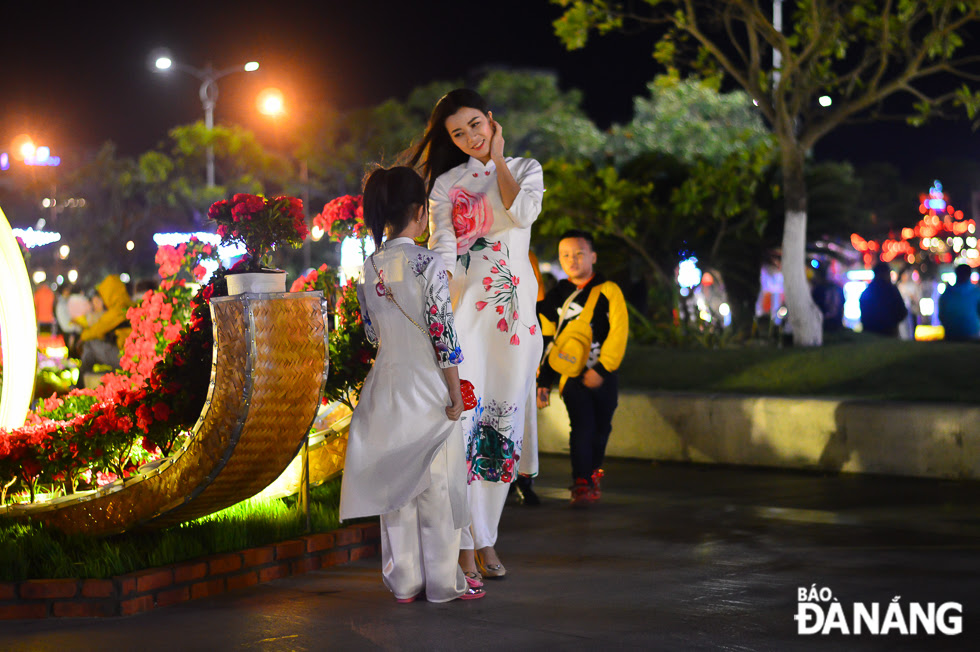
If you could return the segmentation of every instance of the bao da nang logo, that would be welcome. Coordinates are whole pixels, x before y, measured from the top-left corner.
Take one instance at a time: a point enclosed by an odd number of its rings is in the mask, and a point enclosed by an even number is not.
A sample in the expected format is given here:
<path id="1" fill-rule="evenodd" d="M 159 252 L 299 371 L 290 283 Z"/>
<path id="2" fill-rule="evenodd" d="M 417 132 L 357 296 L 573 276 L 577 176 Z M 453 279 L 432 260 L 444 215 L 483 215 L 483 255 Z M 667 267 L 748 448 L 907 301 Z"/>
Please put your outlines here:
<path id="1" fill-rule="evenodd" d="M 818 587 L 814 584 L 810 587 L 799 587 L 797 612 L 793 619 L 797 622 L 797 633 L 801 635 L 827 635 L 831 634 L 852 635 L 958 635 L 962 633 L 962 604 L 955 602 L 935 603 L 903 602 L 900 595 L 885 604 L 856 602 L 846 605 L 837 599 L 829 587 Z"/>

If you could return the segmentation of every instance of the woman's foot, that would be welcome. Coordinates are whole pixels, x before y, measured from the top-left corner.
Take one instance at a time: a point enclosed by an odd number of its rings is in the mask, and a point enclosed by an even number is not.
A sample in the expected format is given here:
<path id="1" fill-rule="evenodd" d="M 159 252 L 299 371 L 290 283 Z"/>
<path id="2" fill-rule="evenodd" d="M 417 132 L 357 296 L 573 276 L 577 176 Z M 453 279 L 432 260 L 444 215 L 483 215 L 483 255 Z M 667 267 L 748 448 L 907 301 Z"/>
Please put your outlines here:
<path id="1" fill-rule="evenodd" d="M 460 549 L 458 562 L 465 575 L 479 575 L 479 571 L 475 559 L 474 550 Z"/>
<path id="2" fill-rule="evenodd" d="M 480 573 L 485 579 L 489 578 L 492 579 L 501 578 L 506 575 L 506 569 L 500 560 L 492 546 L 488 546 L 481 549 L 475 553 L 476 563 Z"/>
<path id="3" fill-rule="evenodd" d="M 464 576 L 466 580 L 467 584 L 470 588 L 479 588 L 483 586 L 482 576 L 477 572 L 464 572 Z"/>

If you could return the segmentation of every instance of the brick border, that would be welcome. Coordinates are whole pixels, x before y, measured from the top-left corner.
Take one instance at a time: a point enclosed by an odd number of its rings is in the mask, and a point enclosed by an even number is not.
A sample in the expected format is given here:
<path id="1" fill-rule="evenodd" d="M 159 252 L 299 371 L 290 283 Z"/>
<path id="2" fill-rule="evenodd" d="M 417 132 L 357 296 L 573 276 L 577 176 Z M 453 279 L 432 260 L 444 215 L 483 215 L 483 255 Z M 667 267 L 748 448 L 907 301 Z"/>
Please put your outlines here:
<path id="1" fill-rule="evenodd" d="M 272 580 L 378 555 L 380 548 L 380 529 L 378 523 L 363 523 L 326 533 L 311 534 L 300 538 L 236 552 L 219 554 L 162 567 L 148 569 L 106 579 L 58 579 L 0 582 L 0 620 L 58 617 L 79 618 L 128 616 L 187 601 L 221 594 Z"/>

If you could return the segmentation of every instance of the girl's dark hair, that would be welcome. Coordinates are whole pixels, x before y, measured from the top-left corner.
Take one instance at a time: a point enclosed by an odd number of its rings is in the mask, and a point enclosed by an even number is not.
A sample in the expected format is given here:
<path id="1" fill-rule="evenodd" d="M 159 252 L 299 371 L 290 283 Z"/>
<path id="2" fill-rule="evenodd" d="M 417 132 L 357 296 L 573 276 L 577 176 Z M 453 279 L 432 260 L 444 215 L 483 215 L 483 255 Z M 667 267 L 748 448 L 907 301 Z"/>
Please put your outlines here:
<path id="1" fill-rule="evenodd" d="M 430 193 L 437 178 L 445 172 L 467 161 L 469 157 L 454 144 L 445 126 L 445 120 L 462 108 L 475 108 L 487 116 L 489 109 L 488 102 L 478 93 L 468 88 L 460 88 L 447 93 L 436 103 L 421 141 L 410 149 L 406 164 L 413 167 L 420 167 L 426 184 L 426 193 Z"/>
<path id="2" fill-rule="evenodd" d="M 371 172 L 365 180 L 363 194 L 363 210 L 365 224 L 374 238 L 376 247 L 380 247 L 386 227 L 393 233 L 398 233 L 405 229 L 416 213 L 419 207 L 426 205 L 426 192 L 423 180 L 415 170 L 408 167 L 399 166 L 387 169 L 380 167 Z"/>

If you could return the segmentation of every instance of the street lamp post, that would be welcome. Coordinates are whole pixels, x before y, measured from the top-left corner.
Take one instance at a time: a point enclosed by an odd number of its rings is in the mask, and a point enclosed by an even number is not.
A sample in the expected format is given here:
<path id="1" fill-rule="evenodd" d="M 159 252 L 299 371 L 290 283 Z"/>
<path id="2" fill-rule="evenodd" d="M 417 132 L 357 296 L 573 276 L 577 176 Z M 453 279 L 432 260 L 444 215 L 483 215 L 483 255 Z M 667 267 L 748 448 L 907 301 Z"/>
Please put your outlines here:
<path id="1" fill-rule="evenodd" d="M 218 96 L 217 80 L 223 77 L 236 72 L 251 72 L 259 69 L 259 64 L 254 61 L 216 71 L 209 62 L 204 68 L 197 68 L 173 61 L 169 56 L 160 56 L 155 59 L 153 69 L 157 72 L 164 72 L 174 68 L 193 76 L 201 82 L 199 93 L 205 116 L 205 127 L 210 132 L 214 127 L 213 112 Z M 209 141 L 206 151 L 206 174 L 207 184 L 209 188 L 215 185 L 213 145 Z"/>

